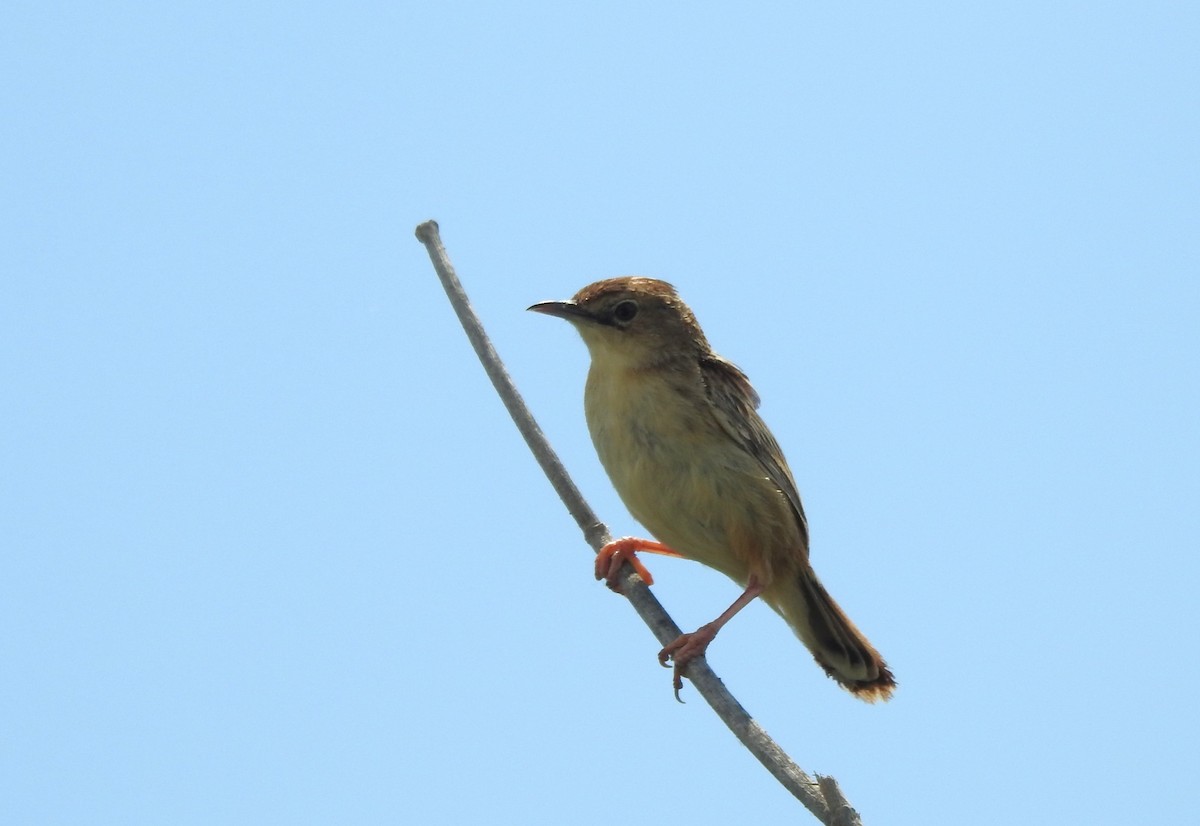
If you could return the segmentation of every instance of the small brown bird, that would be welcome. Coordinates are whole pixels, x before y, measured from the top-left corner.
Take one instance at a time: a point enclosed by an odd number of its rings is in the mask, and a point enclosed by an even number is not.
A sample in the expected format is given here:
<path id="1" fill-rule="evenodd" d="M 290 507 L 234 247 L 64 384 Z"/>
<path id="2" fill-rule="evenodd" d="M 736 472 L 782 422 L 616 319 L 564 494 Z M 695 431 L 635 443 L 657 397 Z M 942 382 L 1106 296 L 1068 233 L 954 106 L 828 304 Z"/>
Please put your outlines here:
<path id="1" fill-rule="evenodd" d="M 827 674 L 861 700 L 888 700 L 897 684 L 883 659 L 823 588 L 810 565 L 807 522 L 794 479 L 775 439 L 756 412 L 759 398 L 740 369 L 714 353 L 693 314 L 668 283 L 650 278 L 623 277 L 600 281 L 581 289 L 572 300 L 537 303 L 528 309 L 570 320 L 584 339 L 592 359 L 585 390 L 585 411 L 590 433 L 602 463 L 627 508 L 661 543 L 629 538 L 610 543 L 596 557 L 596 577 L 617 588 L 621 563 L 627 559 L 648 583 L 653 581 L 634 553 L 639 550 L 694 559 L 727 575 L 746 590 L 715 620 L 665 646 L 659 654 L 661 664 L 673 661 L 676 692 L 688 663 L 703 654 L 716 634 L 737 612 L 759 596 L 784 618 Z"/>

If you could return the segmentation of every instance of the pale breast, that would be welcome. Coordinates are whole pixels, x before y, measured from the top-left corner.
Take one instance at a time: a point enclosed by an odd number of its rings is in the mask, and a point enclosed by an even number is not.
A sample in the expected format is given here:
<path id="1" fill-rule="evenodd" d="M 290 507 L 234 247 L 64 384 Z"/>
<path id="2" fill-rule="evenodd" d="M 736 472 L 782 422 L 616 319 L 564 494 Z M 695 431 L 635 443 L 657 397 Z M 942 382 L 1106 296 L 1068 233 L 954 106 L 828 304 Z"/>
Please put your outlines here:
<path id="1" fill-rule="evenodd" d="M 699 379 L 677 373 L 596 370 L 593 364 L 585 394 L 585 407 L 590 433 L 602 463 L 627 508 L 655 537 L 680 553 L 719 570 L 743 584 L 752 573 L 768 583 L 779 562 L 791 558 L 801 541 L 795 515 L 785 495 L 771 482 L 761 464 L 735 442 L 713 417 Z"/>

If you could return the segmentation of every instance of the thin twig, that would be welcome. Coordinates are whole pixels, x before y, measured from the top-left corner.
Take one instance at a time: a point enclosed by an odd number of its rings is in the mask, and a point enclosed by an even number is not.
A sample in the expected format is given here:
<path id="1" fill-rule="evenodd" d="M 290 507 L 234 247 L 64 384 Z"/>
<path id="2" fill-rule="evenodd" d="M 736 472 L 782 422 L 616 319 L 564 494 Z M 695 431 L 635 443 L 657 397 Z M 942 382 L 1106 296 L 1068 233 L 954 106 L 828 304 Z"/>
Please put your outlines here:
<path id="1" fill-rule="evenodd" d="M 436 222 L 428 221 L 416 227 L 416 236 L 426 248 L 435 269 L 467 335 L 498 393 L 535 457 L 595 552 L 612 539 L 608 530 L 585 501 L 529 411 L 489 340 L 456 275 L 442 244 Z M 857 814 L 845 801 L 832 778 L 819 778 L 820 784 L 803 771 L 742 707 L 701 657 L 689 663 L 686 674 L 695 687 L 734 734 L 783 786 L 823 823 L 841 826 L 858 826 Z M 664 646 L 680 635 L 681 631 L 645 584 L 626 563 L 622 568 L 623 579 L 621 591 Z M 854 820 L 845 819 L 849 813 Z"/>

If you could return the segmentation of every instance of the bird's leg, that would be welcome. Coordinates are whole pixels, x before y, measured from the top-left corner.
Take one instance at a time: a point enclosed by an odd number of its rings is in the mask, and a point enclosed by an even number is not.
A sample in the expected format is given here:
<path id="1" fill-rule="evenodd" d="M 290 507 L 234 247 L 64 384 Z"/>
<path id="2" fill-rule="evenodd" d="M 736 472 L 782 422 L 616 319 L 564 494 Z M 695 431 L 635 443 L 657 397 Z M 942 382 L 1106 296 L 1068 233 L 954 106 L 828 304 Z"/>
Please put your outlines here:
<path id="1" fill-rule="evenodd" d="M 682 635 L 662 649 L 658 655 L 659 663 L 667 668 L 670 661 L 673 665 L 673 683 L 676 699 L 680 700 L 679 693 L 682 688 L 682 676 L 689 662 L 703 655 L 709 645 L 723 626 L 742 609 L 762 593 L 763 587 L 756 577 L 752 576 L 744 592 L 715 620 L 702 626 L 694 632 Z"/>
<path id="2" fill-rule="evenodd" d="M 625 537 L 608 543 L 598 551 L 595 561 L 595 576 L 596 580 L 605 579 L 609 589 L 619 590 L 619 571 L 623 561 L 627 561 L 648 586 L 653 584 L 653 579 L 649 572 L 637 557 L 635 551 L 644 551 L 665 556 L 682 557 L 679 553 L 660 543 L 650 540 L 632 537 Z"/>

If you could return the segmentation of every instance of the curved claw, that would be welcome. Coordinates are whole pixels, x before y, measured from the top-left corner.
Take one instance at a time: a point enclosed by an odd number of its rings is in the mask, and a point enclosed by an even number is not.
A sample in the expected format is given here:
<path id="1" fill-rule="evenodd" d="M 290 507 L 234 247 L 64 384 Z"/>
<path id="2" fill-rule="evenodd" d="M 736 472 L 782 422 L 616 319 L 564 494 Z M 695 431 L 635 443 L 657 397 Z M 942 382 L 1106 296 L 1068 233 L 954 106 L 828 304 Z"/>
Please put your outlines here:
<path id="1" fill-rule="evenodd" d="M 682 703 L 680 692 L 683 686 L 682 678 L 690 662 L 704 655 L 708 646 L 715 637 L 720 626 L 712 622 L 689 634 L 683 634 L 660 650 L 658 657 L 659 664 L 665 667 L 673 668 L 673 687 L 676 700 Z"/>

